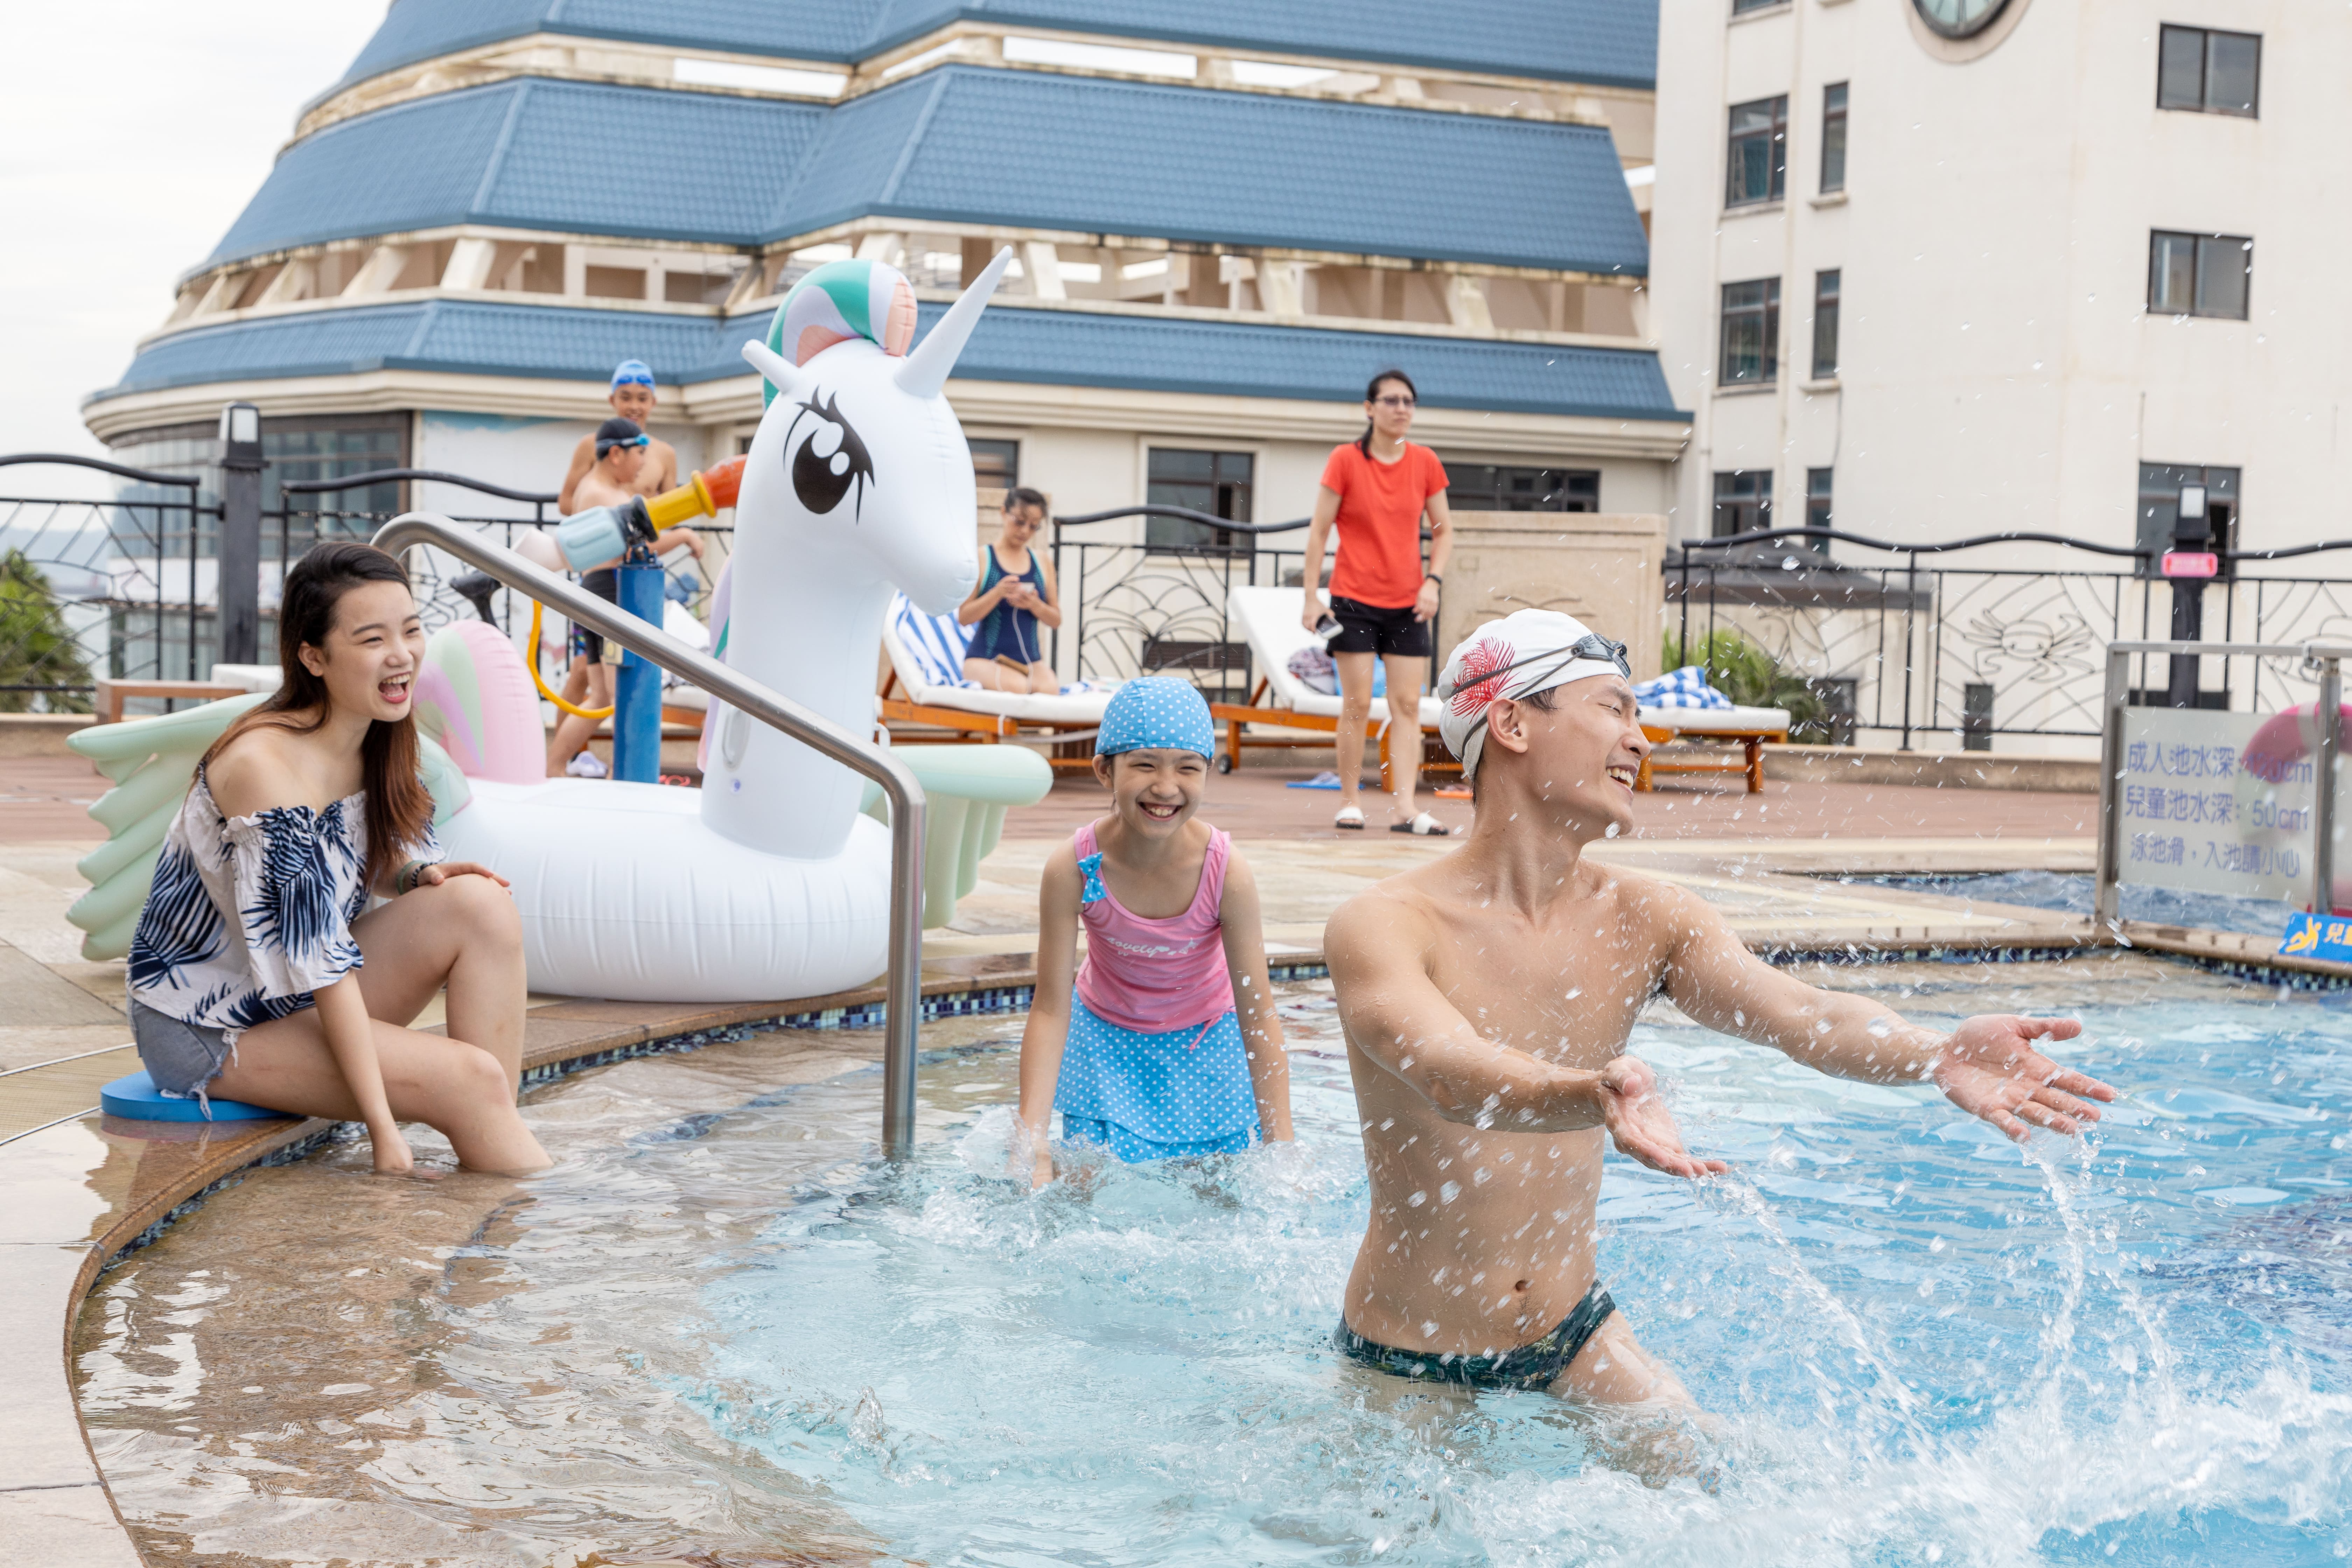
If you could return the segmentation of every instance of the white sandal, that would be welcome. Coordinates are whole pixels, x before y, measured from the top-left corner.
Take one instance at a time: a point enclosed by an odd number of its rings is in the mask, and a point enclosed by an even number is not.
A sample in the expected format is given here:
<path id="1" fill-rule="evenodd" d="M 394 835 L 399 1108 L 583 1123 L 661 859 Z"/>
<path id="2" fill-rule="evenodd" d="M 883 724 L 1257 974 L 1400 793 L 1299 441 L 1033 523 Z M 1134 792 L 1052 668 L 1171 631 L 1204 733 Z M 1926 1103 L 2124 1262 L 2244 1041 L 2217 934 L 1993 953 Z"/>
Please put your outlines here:
<path id="1" fill-rule="evenodd" d="M 1418 836 L 1450 836 L 1449 828 L 1436 821 L 1430 813 L 1423 811 L 1408 822 L 1393 822 L 1390 824 L 1390 831 Z"/>
<path id="2" fill-rule="evenodd" d="M 1341 807 L 1335 816 L 1333 826 L 1338 829 L 1362 831 L 1366 825 L 1364 816 L 1360 806 L 1351 805 Z"/>

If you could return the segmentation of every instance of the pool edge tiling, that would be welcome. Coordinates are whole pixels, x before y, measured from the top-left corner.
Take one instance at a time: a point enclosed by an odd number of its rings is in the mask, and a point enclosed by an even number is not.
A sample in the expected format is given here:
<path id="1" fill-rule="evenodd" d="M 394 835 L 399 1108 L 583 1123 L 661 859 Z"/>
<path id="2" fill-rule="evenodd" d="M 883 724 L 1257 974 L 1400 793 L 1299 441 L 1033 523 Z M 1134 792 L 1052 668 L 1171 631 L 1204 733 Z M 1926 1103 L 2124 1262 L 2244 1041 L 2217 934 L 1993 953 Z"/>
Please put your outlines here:
<path id="1" fill-rule="evenodd" d="M 135 1568 L 142 1560 L 118 1512 L 90 1449 L 71 1383 L 70 1343 L 78 1313 L 102 1272 L 211 1194 L 260 1167 L 305 1155 L 333 1136 L 335 1123 L 299 1118 L 223 1127 L 121 1122 L 92 1110 L 32 1128 L 0 1143 L 0 1406 L 12 1415 L 0 1436 L 0 1533 L 13 1559 L 53 1568 Z M 565 1000 L 533 1008 L 526 1023 L 526 1081 L 763 1027 L 834 1030 L 868 1026 L 884 995 L 879 985 L 816 998 L 714 1006 Z M 1029 954 L 933 959 L 925 964 L 925 1017 L 1014 1010 L 1026 1005 L 1034 977 Z M 1293 953 L 1280 960 L 1291 978 L 1319 971 L 1320 953 Z"/>

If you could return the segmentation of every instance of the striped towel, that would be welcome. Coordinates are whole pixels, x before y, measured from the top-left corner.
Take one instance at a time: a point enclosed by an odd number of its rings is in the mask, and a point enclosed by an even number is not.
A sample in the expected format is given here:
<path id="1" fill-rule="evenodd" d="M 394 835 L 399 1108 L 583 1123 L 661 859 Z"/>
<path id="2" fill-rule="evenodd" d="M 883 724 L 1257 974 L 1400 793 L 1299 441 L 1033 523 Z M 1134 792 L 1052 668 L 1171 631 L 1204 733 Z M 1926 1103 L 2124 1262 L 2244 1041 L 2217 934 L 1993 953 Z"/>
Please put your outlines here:
<path id="1" fill-rule="evenodd" d="M 1638 705 L 1644 708 L 1727 709 L 1734 706 L 1730 700 L 1707 683 L 1705 667 L 1686 666 L 1655 679 L 1634 685 Z"/>
<path id="2" fill-rule="evenodd" d="M 926 616 L 914 607 L 904 594 L 897 594 L 891 602 L 888 621 L 899 644 L 912 660 L 923 683 L 933 688 L 977 689 L 977 683 L 963 677 L 961 667 L 970 645 L 972 629 L 959 624 L 954 614 Z"/>

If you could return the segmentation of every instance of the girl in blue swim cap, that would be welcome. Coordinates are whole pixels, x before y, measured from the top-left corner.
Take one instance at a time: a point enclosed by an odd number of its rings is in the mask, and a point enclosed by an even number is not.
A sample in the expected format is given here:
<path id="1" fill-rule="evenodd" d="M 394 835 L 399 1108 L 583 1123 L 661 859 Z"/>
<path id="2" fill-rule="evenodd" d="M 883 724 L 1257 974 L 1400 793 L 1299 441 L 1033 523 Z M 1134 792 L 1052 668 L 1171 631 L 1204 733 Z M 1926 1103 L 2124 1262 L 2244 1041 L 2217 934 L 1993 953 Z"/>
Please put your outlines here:
<path id="1" fill-rule="evenodd" d="M 1049 1141 L 1052 1112 L 1061 1110 L 1066 1141 L 1095 1144 L 1125 1163 L 1228 1152 L 1292 1138 L 1286 1056 L 1269 984 L 1255 880 L 1226 834 L 1196 818 L 1215 743 L 1211 716 L 1199 692 L 1183 681 L 1155 677 L 1127 682 L 1109 702 L 1097 738 L 1094 773 L 1111 791 L 1111 813 L 1085 826 L 1048 861 L 1041 884 L 1038 977 L 1022 1048 L 1020 1104 L 1011 1154 L 1013 1173 L 1042 1187 L 1055 1176 Z M 1075 956 L 1081 926 L 1088 942 L 1084 964 Z"/>

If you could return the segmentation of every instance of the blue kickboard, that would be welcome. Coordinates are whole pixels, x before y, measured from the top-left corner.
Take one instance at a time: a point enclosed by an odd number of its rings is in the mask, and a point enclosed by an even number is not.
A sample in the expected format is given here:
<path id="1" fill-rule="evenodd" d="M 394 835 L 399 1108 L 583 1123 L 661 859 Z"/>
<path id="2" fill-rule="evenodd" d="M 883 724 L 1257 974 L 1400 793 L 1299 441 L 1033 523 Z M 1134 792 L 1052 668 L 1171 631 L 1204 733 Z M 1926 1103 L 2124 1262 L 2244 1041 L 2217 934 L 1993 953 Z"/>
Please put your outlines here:
<path id="1" fill-rule="evenodd" d="M 105 1085 L 101 1090 L 101 1107 L 104 1112 L 121 1119 L 157 1121 L 194 1122 L 205 1121 L 204 1103 L 194 1098 L 184 1099 L 165 1096 L 155 1086 L 150 1074 L 143 1068 Z M 215 1122 L 286 1118 L 290 1114 L 215 1097 L 210 1099 L 211 1121 Z"/>

